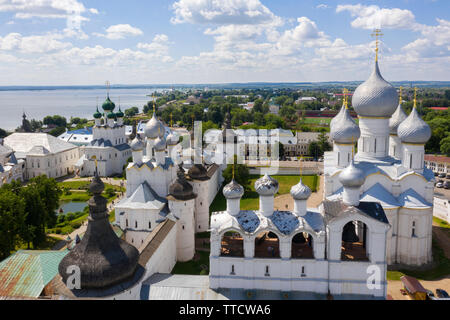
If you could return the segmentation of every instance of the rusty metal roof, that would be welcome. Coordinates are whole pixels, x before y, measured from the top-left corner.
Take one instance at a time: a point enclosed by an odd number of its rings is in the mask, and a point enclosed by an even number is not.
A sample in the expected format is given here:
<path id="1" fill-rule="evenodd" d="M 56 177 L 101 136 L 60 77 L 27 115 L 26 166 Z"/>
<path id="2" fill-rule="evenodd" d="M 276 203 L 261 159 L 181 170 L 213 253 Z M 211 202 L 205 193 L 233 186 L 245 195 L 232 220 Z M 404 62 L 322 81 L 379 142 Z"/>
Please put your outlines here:
<path id="1" fill-rule="evenodd" d="M 19 298 L 38 298 L 41 294 L 44 288 L 58 273 L 58 265 L 68 252 L 67 250 L 61 251 L 38 251 L 22 250 L 17 252 L 5 260 L 0 263 L 0 297 Z"/>
<path id="2" fill-rule="evenodd" d="M 428 292 L 426 290 L 416 278 L 408 276 L 402 276 L 400 279 L 405 287 L 409 293 L 413 294 L 417 292 L 421 292 L 424 293 Z"/>

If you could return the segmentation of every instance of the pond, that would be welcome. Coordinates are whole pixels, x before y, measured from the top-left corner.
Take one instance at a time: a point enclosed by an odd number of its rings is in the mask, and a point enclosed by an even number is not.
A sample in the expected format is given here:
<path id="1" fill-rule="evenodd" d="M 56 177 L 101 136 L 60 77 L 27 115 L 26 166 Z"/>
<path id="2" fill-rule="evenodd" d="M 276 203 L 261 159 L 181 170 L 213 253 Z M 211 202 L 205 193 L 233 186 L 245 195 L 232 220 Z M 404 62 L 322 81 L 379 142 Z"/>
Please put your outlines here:
<path id="1" fill-rule="evenodd" d="M 62 202 L 58 210 L 58 214 L 66 214 L 71 212 L 74 213 L 79 212 L 83 212 L 84 210 L 88 205 L 86 202 Z M 62 208 L 62 213 L 61 211 Z"/>

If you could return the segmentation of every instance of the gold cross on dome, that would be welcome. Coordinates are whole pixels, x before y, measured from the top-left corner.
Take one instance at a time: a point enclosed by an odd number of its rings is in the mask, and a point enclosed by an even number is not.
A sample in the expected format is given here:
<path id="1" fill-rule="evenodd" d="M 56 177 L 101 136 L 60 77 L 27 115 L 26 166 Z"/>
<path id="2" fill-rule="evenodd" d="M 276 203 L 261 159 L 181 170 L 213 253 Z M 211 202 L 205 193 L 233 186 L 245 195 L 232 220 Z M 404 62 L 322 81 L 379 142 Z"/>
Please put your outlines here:
<path id="1" fill-rule="evenodd" d="M 376 38 L 376 61 L 378 62 L 379 51 L 380 43 L 380 38 L 385 34 L 382 34 L 381 29 L 375 29 L 373 34 L 371 35 Z"/>

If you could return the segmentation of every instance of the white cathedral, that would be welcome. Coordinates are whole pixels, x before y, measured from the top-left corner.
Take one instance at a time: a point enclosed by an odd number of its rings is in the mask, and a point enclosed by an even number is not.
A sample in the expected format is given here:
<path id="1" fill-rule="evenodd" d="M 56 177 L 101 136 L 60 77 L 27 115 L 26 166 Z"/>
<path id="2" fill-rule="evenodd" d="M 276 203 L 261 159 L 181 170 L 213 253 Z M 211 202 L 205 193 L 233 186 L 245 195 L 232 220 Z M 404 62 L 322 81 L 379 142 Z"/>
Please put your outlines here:
<path id="1" fill-rule="evenodd" d="M 107 177 L 122 174 L 127 161 L 131 156 L 131 151 L 125 132 L 124 115 L 119 106 L 119 111 L 115 113 L 114 110 L 116 107 L 115 103 L 111 100 L 108 93 L 106 101 L 102 104 L 103 114 L 99 112 L 98 107 L 94 115 L 95 124 L 92 130 L 93 134 L 92 140 L 89 145 L 80 148 L 81 156 L 76 165 L 77 174 L 82 177 L 88 177 L 93 176 L 97 166 L 100 177 Z"/>
<path id="2" fill-rule="evenodd" d="M 331 137 L 334 142 L 334 150 L 325 155 L 325 198 L 329 200 L 342 198 L 344 194 L 343 187 L 338 175 L 350 164 L 354 140 L 358 142 L 358 151 L 355 158 L 355 165 L 364 172 L 365 183 L 352 191 L 363 201 L 373 201 L 381 204 L 392 227 L 387 236 L 387 264 L 422 265 L 432 262 L 432 232 L 434 176 L 432 171 L 424 167 L 424 159 L 425 145 L 431 137 L 431 129 L 420 117 L 416 108 L 416 98 L 414 98 L 414 108 L 408 118 L 403 110 L 401 96 L 399 101 L 396 89 L 382 77 L 377 60 L 373 72 L 368 80 L 358 87 L 353 96 L 353 106 L 359 117 L 359 126 L 354 122 L 345 106 L 331 123 Z"/>
<path id="3" fill-rule="evenodd" d="M 189 170 L 184 169 L 180 157 L 181 153 L 178 135 L 164 126 L 154 113 L 152 119 L 146 124 L 143 137 L 137 135 L 131 144 L 132 156 L 133 160 L 126 169 L 127 180 L 126 187 L 126 197 L 115 206 L 116 222 L 125 232 L 127 242 L 139 248 L 146 240 L 157 226 L 168 219 L 178 222 L 177 243 L 177 261 L 190 261 L 195 255 L 195 233 L 205 232 L 209 230 L 209 208 L 217 193 L 223 181 L 221 168 L 217 165 L 191 164 Z"/>

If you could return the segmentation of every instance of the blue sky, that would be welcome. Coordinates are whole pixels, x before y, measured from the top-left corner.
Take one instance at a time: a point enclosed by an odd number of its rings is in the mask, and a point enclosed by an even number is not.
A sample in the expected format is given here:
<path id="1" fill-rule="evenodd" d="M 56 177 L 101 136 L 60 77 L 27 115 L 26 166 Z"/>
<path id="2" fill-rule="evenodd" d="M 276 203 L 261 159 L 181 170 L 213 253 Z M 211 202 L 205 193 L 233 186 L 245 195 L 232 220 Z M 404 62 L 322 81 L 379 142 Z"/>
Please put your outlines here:
<path id="1" fill-rule="evenodd" d="M 389 80 L 450 80 L 450 0 L 399 0 L 395 1 L 313 0 L 150 0 L 107 1 L 103 0 L 0 0 L 0 85 L 66 85 L 101 84 L 108 80 L 114 83 L 128 84 L 252 82 L 256 81 L 279 82 L 364 80 L 368 77 L 374 61 L 374 38 L 370 37 L 374 28 L 382 28 L 384 34 L 380 56 L 380 63 L 383 75 Z"/>

